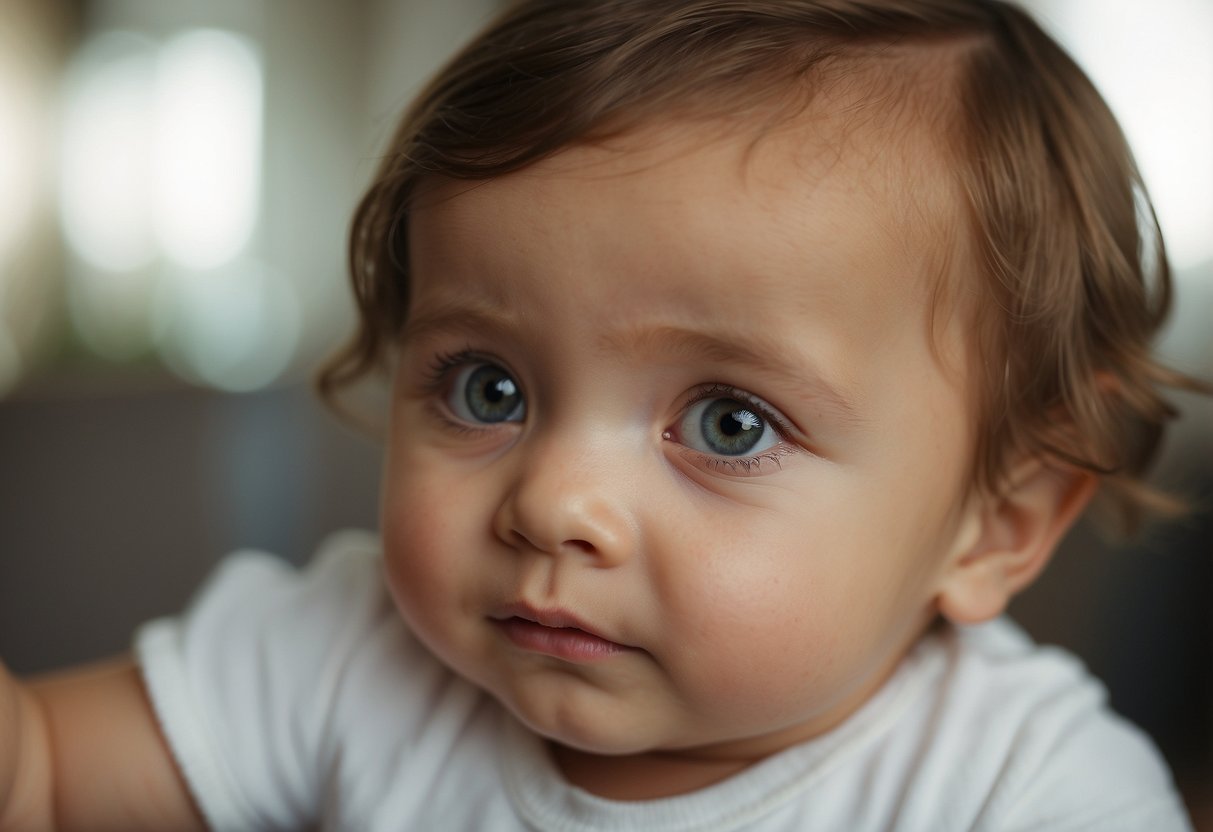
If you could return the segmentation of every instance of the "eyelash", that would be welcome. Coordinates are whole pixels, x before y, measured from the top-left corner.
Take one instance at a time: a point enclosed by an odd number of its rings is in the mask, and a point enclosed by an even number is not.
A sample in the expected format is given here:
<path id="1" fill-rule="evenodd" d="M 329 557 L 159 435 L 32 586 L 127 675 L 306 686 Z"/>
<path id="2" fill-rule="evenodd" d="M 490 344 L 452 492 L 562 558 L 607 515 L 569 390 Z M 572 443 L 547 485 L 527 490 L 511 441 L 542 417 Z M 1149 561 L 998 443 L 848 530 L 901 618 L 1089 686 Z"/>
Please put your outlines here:
<path id="1" fill-rule="evenodd" d="M 426 390 L 430 392 L 438 392 L 445 383 L 450 370 L 470 362 L 487 360 L 468 347 L 460 351 L 439 353 L 432 358 L 426 368 L 424 385 Z"/>
<path id="2" fill-rule="evenodd" d="M 715 471 L 726 470 L 731 474 L 743 476 L 758 474 L 764 461 L 772 463 L 778 468 L 782 468 L 781 458 L 797 453 L 797 448 L 792 445 L 792 429 L 783 418 L 762 400 L 743 390 L 729 385 L 714 383 L 696 389 L 689 395 L 680 412 L 684 413 L 695 405 L 703 401 L 716 398 L 728 398 L 736 400 L 757 411 L 759 416 L 776 431 L 783 444 L 749 457 L 722 457 L 714 456 L 689 448 L 684 449 L 685 454 L 693 457 L 704 466 Z"/>

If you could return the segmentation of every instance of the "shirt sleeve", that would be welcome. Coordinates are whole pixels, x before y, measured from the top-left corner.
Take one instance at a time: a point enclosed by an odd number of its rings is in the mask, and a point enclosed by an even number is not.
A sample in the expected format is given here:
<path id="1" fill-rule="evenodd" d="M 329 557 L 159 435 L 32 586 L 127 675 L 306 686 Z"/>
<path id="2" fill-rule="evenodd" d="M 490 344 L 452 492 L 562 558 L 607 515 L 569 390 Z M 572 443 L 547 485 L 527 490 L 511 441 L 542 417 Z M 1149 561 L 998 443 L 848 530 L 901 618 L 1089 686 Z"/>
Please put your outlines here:
<path id="1" fill-rule="evenodd" d="M 1182 801 L 1174 785 L 1168 768 L 1151 741 L 1137 727 L 1108 712 L 1073 713 L 1067 722 L 1044 727 L 1040 737 L 1024 737 L 1025 752 L 1019 761 L 1022 791 L 1009 809 L 1005 828 L 1014 832 L 1131 832 L 1138 829 L 1153 832 L 1190 832 L 1192 828 Z"/>
<path id="2" fill-rule="evenodd" d="M 1108 707 L 1106 690 L 1076 659 L 1055 648 L 1026 649 L 1020 660 L 1008 662 L 1003 672 L 996 674 L 1001 687 L 995 687 L 988 715 L 991 720 L 1007 720 L 1007 758 L 997 785 L 989 798 L 987 819 L 994 822 L 978 826 L 1001 832 L 1191 832 L 1190 822 L 1166 763 L 1148 735 Z"/>
<path id="3" fill-rule="evenodd" d="M 270 555 L 249 551 L 236 553 L 223 561 L 182 617 L 149 622 L 136 633 L 135 650 L 157 718 L 201 812 L 213 830 L 299 829 L 308 826 L 318 815 L 317 800 L 326 777 L 327 730 L 340 682 L 342 666 L 362 635 L 394 612 L 381 583 L 377 541 L 369 534 L 348 531 L 332 538 L 302 573 Z"/>

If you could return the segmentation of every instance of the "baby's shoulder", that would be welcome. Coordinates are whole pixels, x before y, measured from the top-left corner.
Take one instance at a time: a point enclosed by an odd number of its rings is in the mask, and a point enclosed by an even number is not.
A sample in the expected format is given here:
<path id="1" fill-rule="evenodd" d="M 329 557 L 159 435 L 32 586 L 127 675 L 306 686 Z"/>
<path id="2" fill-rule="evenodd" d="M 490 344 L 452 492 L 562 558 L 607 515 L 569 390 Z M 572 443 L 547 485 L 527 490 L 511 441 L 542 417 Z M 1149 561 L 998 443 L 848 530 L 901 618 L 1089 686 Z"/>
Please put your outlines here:
<path id="1" fill-rule="evenodd" d="M 424 648 L 399 617 L 384 580 L 378 539 L 368 533 L 344 532 L 329 539 L 305 566 L 298 568 L 275 556 L 255 551 L 236 552 L 221 563 L 181 617 L 150 622 L 137 635 L 136 648 L 151 701 L 171 747 L 202 810 L 215 828 L 302 828 L 315 822 L 323 794 L 342 794 L 337 828 L 371 828 L 365 817 L 391 793 L 395 802 L 419 799 L 417 790 L 401 789 L 400 783 L 432 783 L 435 766 L 465 749 L 464 755 L 483 757 L 492 724 L 478 691 L 452 674 Z"/>
<path id="2" fill-rule="evenodd" d="M 246 647 L 263 658 L 269 654 L 281 661 L 294 657 L 312 663 L 321 655 L 338 648 L 357 631 L 371 628 L 390 611 L 390 601 L 379 576 L 380 564 L 378 541 L 369 533 L 350 530 L 328 537 L 307 564 L 299 568 L 280 557 L 254 549 L 239 550 L 225 557 L 198 590 L 182 616 L 170 623 L 187 649 L 215 651 L 233 656 Z M 167 626 L 167 622 L 154 622 L 152 627 Z"/>
<path id="3" fill-rule="evenodd" d="M 1029 829 L 1073 828 L 1142 829 L 1164 817 L 1178 821 L 1160 828 L 1184 828 L 1183 811 L 1164 760 L 1146 734 L 1110 708 L 1105 688 L 1076 657 L 1058 648 L 1037 645 L 1014 624 L 1005 619 L 970 628 L 951 628 L 936 634 L 924 650 L 935 655 L 938 676 L 930 696 L 923 698 L 924 716 L 932 726 L 929 751 L 923 752 L 942 783 L 951 782 L 948 791 L 982 797 L 973 801 L 974 818 L 990 820 L 990 828 Z"/>

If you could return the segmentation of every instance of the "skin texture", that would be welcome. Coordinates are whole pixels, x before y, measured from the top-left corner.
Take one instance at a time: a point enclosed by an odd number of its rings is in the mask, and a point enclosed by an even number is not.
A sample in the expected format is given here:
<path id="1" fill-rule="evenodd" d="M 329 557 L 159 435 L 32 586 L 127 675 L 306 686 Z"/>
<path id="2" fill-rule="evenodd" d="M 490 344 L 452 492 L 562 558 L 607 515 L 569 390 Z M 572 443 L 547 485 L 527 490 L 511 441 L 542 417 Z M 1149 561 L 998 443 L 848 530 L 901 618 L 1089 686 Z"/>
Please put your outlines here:
<path id="1" fill-rule="evenodd" d="M 382 509 L 389 580 L 403 616 L 438 657 L 486 690 L 546 739 L 570 780 L 605 796 L 642 799 L 694 789 L 838 724 L 872 695 L 938 612 L 962 621 L 989 618 L 1042 564 L 1081 493 L 1037 465 L 1021 471 L 1024 501 L 983 501 L 967 487 L 973 437 L 962 361 L 963 315 L 954 315 L 932 336 L 927 322 L 932 270 L 942 266 L 931 224 L 906 218 L 907 157 L 929 173 L 940 165 L 925 134 L 901 139 L 905 154 L 887 153 L 885 127 L 817 114 L 763 137 L 661 124 L 604 146 L 574 147 L 521 172 L 482 184 L 433 182 L 411 220 L 412 309 L 400 347 Z M 571 613 L 588 629 L 626 648 L 594 660 L 561 656 L 512 639 L 499 622 L 519 605 Z M 696 399 L 736 398 L 777 428 L 746 458 L 720 456 L 704 445 Z M 467 394 L 485 365 L 525 402 L 507 421 L 485 423 L 469 410 Z M 926 191 L 913 195 L 919 217 L 949 212 L 949 194 Z M 943 259 L 950 268 L 973 268 L 962 248 Z"/>

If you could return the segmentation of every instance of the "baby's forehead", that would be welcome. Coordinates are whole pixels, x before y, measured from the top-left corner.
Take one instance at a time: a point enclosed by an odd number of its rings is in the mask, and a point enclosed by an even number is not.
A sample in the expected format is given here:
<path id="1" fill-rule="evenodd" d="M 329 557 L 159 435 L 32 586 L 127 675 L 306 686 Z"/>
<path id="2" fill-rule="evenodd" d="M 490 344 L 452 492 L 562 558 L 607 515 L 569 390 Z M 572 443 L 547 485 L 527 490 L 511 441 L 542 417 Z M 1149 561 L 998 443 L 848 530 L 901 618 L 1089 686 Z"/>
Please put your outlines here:
<path id="1" fill-rule="evenodd" d="M 741 203 L 723 205 L 712 197 L 721 190 L 731 190 L 744 197 L 747 210 L 761 214 L 747 219 L 779 224 L 790 220 L 780 214 L 789 199 L 803 203 L 844 191 L 852 198 L 835 201 L 851 212 L 829 218 L 841 233 L 857 226 L 898 250 L 904 261 L 907 277 L 920 276 L 937 286 L 944 271 L 968 257 L 968 223 L 948 126 L 933 113 L 921 113 L 884 87 L 858 80 L 817 90 L 809 101 L 772 100 L 767 110 L 752 108 L 743 118 L 706 112 L 643 121 L 602 137 L 587 137 L 508 177 L 547 180 L 590 201 L 606 187 L 630 193 L 636 203 L 672 210 L 674 200 L 694 201 L 705 210 L 725 213 L 711 222 L 736 223 Z M 440 184 L 438 190 L 452 195 L 468 188 L 467 182 Z"/>
<path id="2" fill-rule="evenodd" d="M 949 175 L 926 126 L 913 127 L 920 135 L 891 131 L 886 117 L 858 113 L 850 100 L 821 100 L 763 128 L 721 116 L 649 121 L 603 139 L 574 144 L 522 170 L 484 182 L 430 181 L 410 233 L 413 253 L 427 263 L 434 248 L 458 259 L 485 258 L 462 269 L 469 273 L 531 269 L 522 259 L 528 229 L 559 237 L 605 275 L 651 270 L 650 291 L 668 283 L 667 304 L 691 308 L 696 298 L 673 275 L 730 269 L 742 293 L 761 291 L 782 298 L 781 303 L 860 303 L 927 322 L 924 310 L 942 273 L 960 260 L 946 229 L 956 227 L 957 189 L 944 181 Z M 469 231 L 506 218 L 526 218 L 512 251 L 479 252 Z M 443 205 L 442 222 L 428 221 L 426 205 Z M 436 288 L 420 273 L 421 289 Z M 653 237 L 662 245 L 644 248 Z"/>
<path id="3" fill-rule="evenodd" d="M 805 91 L 792 90 L 749 105 L 742 114 L 692 106 L 665 117 L 654 116 L 593 133 L 520 170 L 483 182 L 430 179 L 421 190 L 417 207 L 453 200 L 469 210 L 447 212 L 446 217 L 471 228 L 501 212 L 524 212 L 548 200 L 566 200 L 564 216 L 594 208 L 607 190 L 625 197 L 609 205 L 629 204 L 645 218 L 643 228 L 657 234 L 672 221 L 698 224 L 705 240 L 746 225 L 783 227 L 787 241 L 802 236 L 819 247 L 807 252 L 806 268 L 822 265 L 841 279 L 872 264 L 845 260 L 856 255 L 832 242 L 861 234 L 896 263 L 902 281 L 885 289 L 903 295 L 906 310 L 921 311 L 923 292 L 950 312 L 962 274 L 974 275 L 968 223 L 954 160 L 951 120 L 944 115 L 946 105 L 929 102 L 931 88 L 940 93 L 944 68 L 903 55 L 883 55 L 869 64 L 857 60 Z M 834 215 L 813 214 L 816 228 L 787 228 L 798 220 L 786 207 L 816 201 L 838 206 Z M 595 225 L 603 235 L 615 233 L 609 221 Z M 528 182 L 524 197 L 511 183 Z M 739 197 L 732 201 L 716 198 L 726 191 Z M 427 244 L 410 233 L 412 246 Z M 623 225 L 635 218 L 616 218 Z M 935 321 L 934 308 L 925 317 Z"/>

